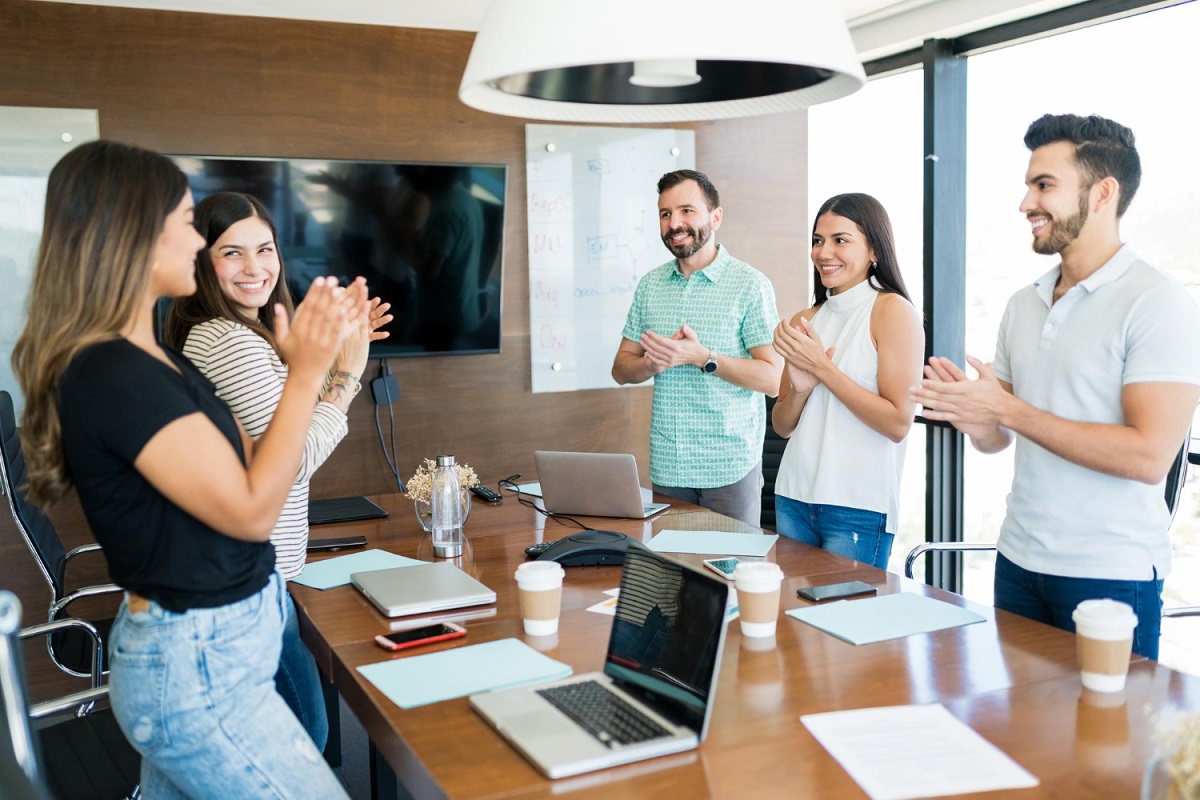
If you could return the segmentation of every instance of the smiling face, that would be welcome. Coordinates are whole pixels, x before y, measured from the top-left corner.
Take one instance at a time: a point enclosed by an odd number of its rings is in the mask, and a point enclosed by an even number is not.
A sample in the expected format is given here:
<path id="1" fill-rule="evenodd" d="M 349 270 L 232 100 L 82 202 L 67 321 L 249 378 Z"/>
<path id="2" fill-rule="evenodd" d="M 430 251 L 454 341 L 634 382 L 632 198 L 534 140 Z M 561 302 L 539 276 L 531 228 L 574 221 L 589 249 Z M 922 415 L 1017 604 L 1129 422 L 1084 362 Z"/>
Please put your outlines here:
<path id="1" fill-rule="evenodd" d="M 707 248 L 712 241 L 712 234 L 719 227 L 722 213 L 720 208 L 709 210 L 703 191 L 695 180 L 685 180 L 661 193 L 659 198 L 660 234 L 663 242 L 677 259 L 685 260 Z"/>
<path id="2" fill-rule="evenodd" d="M 222 292 L 246 319 L 256 319 L 258 310 L 267 304 L 280 275 L 280 262 L 274 237 L 269 226 L 260 217 L 252 216 L 232 224 L 209 249 L 218 283 Z"/>
<path id="3" fill-rule="evenodd" d="M 1039 254 L 1052 255 L 1061 253 L 1079 238 L 1089 218 L 1090 188 L 1083 186 L 1083 177 L 1074 160 L 1075 145 L 1070 142 L 1060 141 L 1041 146 L 1032 152 L 1026 176 L 1027 191 L 1019 209 L 1030 221 L 1033 237 L 1032 248 Z"/>
<path id="4" fill-rule="evenodd" d="M 154 297 L 181 297 L 191 295 L 196 291 L 195 260 L 197 253 L 204 248 L 205 241 L 193 225 L 193 198 L 189 189 L 184 195 L 178 206 L 166 216 L 154 249 L 154 263 L 151 274 L 150 291 Z"/>
<path id="5" fill-rule="evenodd" d="M 867 279 L 871 262 L 876 259 L 875 252 L 870 246 L 865 235 L 854 221 L 831 212 L 827 212 L 818 218 L 813 232 L 811 257 L 822 284 L 832 296 L 845 291 Z"/>

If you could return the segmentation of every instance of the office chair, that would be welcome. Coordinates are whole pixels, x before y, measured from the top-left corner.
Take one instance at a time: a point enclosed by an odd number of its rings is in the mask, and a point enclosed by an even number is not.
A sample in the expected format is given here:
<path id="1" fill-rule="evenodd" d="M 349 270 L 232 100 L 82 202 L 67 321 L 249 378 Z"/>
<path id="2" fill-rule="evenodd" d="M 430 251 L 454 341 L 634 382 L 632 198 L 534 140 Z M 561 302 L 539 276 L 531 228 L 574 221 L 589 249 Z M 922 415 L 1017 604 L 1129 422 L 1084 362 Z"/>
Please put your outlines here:
<path id="1" fill-rule="evenodd" d="M 5 722 L 5 736 L 0 742 L 0 770 L 5 798 L 11 785 L 20 797 L 43 798 L 52 796 L 61 800 L 113 800 L 137 797 L 141 757 L 128 745 L 109 708 L 96 710 L 95 703 L 107 697 L 108 688 L 102 685 L 99 654 L 100 640 L 93 626 L 84 621 L 66 618 L 18 630 L 22 607 L 14 594 L 0 590 L 0 710 Z M 36 636 L 45 636 L 66 628 L 80 629 L 92 642 L 95 649 L 90 689 L 29 706 L 19 641 Z M 35 731 L 32 720 L 42 720 Z"/>
<path id="2" fill-rule="evenodd" d="M 1167 474 L 1164 490 L 1164 497 L 1172 522 L 1176 514 L 1186 481 L 1191 436 L 1189 430 Z M 906 578 L 913 578 L 913 566 L 919 557 L 927 553 L 942 553 L 972 551 L 995 550 L 997 546 L 993 543 L 973 542 L 928 542 L 912 548 L 906 557 L 904 572 Z M 1165 608 L 1161 616 L 1165 618 L 1200 616 L 1200 606 Z"/>
<path id="3" fill-rule="evenodd" d="M 99 544 L 84 545 L 67 552 L 57 531 L 42 509 L 26 500 L 20 486 L 25 482 L 26 470 L 17 430 L 14 406 L 11 395 L 6 391 L 0 391 L 0 478 L 15 525 L 35 558 L 41 573 L 50 588 L 51 596 L 48 618 L 51 622 L 62 616 L 69 605 L 82 598 L 122 592 L 116 584 L 103 584 L 85 587 L 67 594 L 65 577 L 68 563 L 78 555 L 101 551 Z M 68 627 L 48 638 L 47 645 L 53 663 L 67 674 L 76 677 L 88 677 L 91 650 L 87 637 L 79 633 L 78 628 Z M 107 638 L 113 619 L 93 621 L 103 640 Z M 104 649 L 100 648 L 101 657 L 105 656 Z"/>
<path id="4" fill-rule="evenodd" d="M 787 440 L 776 433 L 770 417 L 777 398 L 766 397 L 766 430 L 763 447 L 763 478 L 761 527 L 774 531 L 776 527 L 775 483 Z"/>

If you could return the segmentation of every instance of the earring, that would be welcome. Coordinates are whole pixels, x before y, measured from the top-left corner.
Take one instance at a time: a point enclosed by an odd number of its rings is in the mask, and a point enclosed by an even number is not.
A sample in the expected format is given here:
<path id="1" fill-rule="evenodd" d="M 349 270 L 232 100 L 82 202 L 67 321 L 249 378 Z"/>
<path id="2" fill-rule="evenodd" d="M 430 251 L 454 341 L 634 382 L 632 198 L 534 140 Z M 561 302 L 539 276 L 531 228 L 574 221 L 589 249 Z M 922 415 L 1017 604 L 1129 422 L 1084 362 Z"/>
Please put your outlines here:
<path id="1" fill-rule="evenodd" d="M 877 269 L 877 262 L 873 260 L 870 263 L 869 267 L 872 271 L 873 270 Z"/>

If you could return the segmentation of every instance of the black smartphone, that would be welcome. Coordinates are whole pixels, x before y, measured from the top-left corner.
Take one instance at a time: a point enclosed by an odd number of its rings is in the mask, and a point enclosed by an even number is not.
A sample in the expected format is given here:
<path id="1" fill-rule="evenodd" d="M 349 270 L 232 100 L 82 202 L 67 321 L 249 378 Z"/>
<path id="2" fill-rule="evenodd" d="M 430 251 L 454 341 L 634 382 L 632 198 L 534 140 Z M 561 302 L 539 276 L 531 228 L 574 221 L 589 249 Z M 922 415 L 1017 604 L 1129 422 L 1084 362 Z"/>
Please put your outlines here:
<path id="1" fill-rule="evenodd" d="M 399 631 L 389 634 L 382 634 L 375 637 L 375 642 L 385 649 L 394 651 L 466 636 L 466 629 L 460 625 L 453 623 L 438 623 L 430 625 Z"/>
<path id="2" fill-rule="evenodd" d="M 802 598 L 817 602 L 834 599 L 877 593 L 877 588 L 862 581 L 852 581 L 801 588 L 797 590 L 797 595 Z"/>
<path id="3" fill-rule="evenodd" d="M 368 543 L 364 535 L 315 539 L 309 538 L 307 545 L 307 551 L 332 551 L 365 546 Z"/>

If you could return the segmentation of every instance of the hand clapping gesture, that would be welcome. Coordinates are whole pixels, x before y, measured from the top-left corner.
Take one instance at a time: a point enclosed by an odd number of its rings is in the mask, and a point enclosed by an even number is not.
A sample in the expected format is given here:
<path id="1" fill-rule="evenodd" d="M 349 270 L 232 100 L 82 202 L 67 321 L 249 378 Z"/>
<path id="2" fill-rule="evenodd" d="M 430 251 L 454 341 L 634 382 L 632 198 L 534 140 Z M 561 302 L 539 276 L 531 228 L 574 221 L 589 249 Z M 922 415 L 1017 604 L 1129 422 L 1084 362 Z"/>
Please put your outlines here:
<path id="1" fill-rule="evenodd" d="M 356 326 L 368 325 L 369 304 L 366 298 L 365 282 L 356 282 L 341 290 L 335 277 L 317 277 L 290 321 L 280 304 L 275 307 L 277 340 L 290 372 L 321 380 L 332 365 L 346 338 L 352 334 Z"/>
<path id="2" fill-rule="evenodd" d="M 831 366 L 835 348 L 825 349 L 818 335 L 807 319 L 800 317 L 794 324 L 782 320 L 775 329 L 774 348 L 784 358 L 790 382 L 794 390 L 802 393 L 812 391 L 820 382 L 819 373 Z"/>

